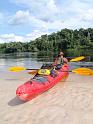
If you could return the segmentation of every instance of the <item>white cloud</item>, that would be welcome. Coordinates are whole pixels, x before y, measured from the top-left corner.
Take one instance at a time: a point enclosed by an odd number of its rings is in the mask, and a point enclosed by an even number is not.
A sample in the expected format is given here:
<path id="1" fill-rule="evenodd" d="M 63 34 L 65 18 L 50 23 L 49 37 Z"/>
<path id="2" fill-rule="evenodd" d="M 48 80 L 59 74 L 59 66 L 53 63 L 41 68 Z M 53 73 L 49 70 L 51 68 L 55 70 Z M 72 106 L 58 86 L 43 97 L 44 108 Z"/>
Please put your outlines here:
<path id="1" fill-rule="evenodd" d="M 16 12 L 16 14 L 10 17 L 9 21 L 8 22 L 9 24 L 14 25 L 22 25 L 22 26 L 26 25 L 27 26 L 28 25 L 29 27 L 33 27 L 36 28 L 34 27 L 38 28 L 45 27 L 45 24 L 47 24 L 43 21 L 37 18 L 34 17 L 34 15 L 33 17 L 29 11 L 24 11 L 18 10 L 20 11 Z"/>
<path id="2" fill-rule="evenodd" d="M 26 35 L 26 39 L 29 40 L 33 40 L 41 36 L 41 35 L 50 34 L 46 31 L 42 32 L 44 31 L 35 30 L 31 33 Z"/>
<path id="3" fill-rule="evenodd" d="M 63 21 L 59 20 L 55 20 L 57 21 L 49 22 L 48 21 L 47 26 L 49 30 L 54 29 L 55 30 L 59 30 L 63 28 Z"/>
<path id="4" fill-rule="evenodd" d="M 52 19 L 52 21 L 59 18 L 57 17 L 60 15 L 60 11 L 56 4 L 54 0 L 16 0 L 11 2 L 16 2 L 16 4 L 24 5 L 24 7 L 26 7 L 32 14 L 33 12 L 33 14 L 36 18 L 41 19 L 45 21 L 51 21 Z"/>
<path id="5" fill-rule="evenodd" d="M 43 31 L 38 30 L 34 30 L 34 31 L 30 33 L 25 35 L 26 36 L 22 36 L 16 35 L 12 33 L 8 34 L 4 34 L 0 35 L 0 43 L 9 42 L 13 42 L 14 41 L 18 42 L 19 41 L 23 42 L 27 41 L 34 40 L 42 35 L 46 34 L 50 34 L 46 31 L 42 30 Z"/>
<path id="6" fill-rule="evenodd" d="M 10 20 L 8 22 L 9 24 L 14 25 L 24 25 L 22 26 L 27 25 L 25 26 L 29 25 L 27 26 L 31 27 L 41 30 L 46 30 L 47 31 L 52 29 L 56 29 L 57 30 L 61 28 L 62 27 L 62 23 L 64 23 L 60 20 L 58 20 L 48 21 L 48 22 L 44 20 L 37 18 L 34 16 L 33 17 L 29 11 L 25 11 L 19 10 L 20 11 L 16 12 L 16 14 L 10 17 Z M 50 4 L 51 6 L 51 3 Z"/>
<path id="7" fill-rule="evenodd" d="M 28 22 L 30 18 L 30 14 L 29 11 L 24 11 L 18 10 L 20 11 L 17 11 L 15 15 L 10 17 L 10 20 L 8 22 L 9 24 L 16 25 L 23 24 Z"/>
<path id="8" fill-rule="evenodd" d="M 93 16 L 92 15 L 91 5 L 93 2 L 90 0 L 88 4 L 87 0 L 67 0 L 64 2 L 60 0 L 59 1 L 55 0 L 39 0 L 35 1 L 31 0 L 15 0 L 16 4 L 18 4 L 26 6 L 29 11 L 27 12 L 25 12 L 24 10 L 23 15 L 25 14 L 26 15 L 26 19 L 25 17 L 24 15 L 24 17 L 25 19 L 21 19 L 22 17 L 22 15 L 20 18 L 16 17 L 18 16 L 16 12 L 16 15 L 14 19 L 15 20 L 19 19 L 19 24 L 21 22 L 25 22 L 25 20 L 29 22 L 30 26 L 38 28 L 45 27 L 45 24 L 48 29 L 52 29 L 51 28 L 59 30 L 61 25 L 62 28 L 63 23 L 61 22 L 65 21 L 69 23 L 70 27 L 73 27 L 73 25 L 72 21 L 70 25 L 69 18 L 70 18 L 74 19 L 74 23 L 75 21 L 77 22 L 78 17 L 79 19 L 80 20 L 84 22 L 82 23 L 86 23 L 86 21 L 92 20 Z M 66 25 L 68 25 L 67 23 Z"/>
<path id="9" fill-rule="evenodd" d="M 81 12 L 82 18 L 83 20 L 88 21 L 93 21 L 93 9 L 88 9 L 86 10 Z"/>
<path id="10" fill-rule="evenodd" d="M 2 43 L 6 42 L 19 41 L 23 41 L 23 37 L 22 36 L 18 36 L 12 33 L 8 34 L 4 34 L 0 35 L 0 41 L 1 43 L 4 42 Z"/>
<path id="11" fill-rule="evenodd" d="M 70 16 L 71 16 L 73 19 L 75 15 L 79 15 L 79 18 L 81 15 L 83 20 L 83 16 L 85 20 L 86 15 L 84 15 L 86 11 L 86 14 L 89 9 L 92 9 L 93 3 L 93 1 L 91 0 L 67 0 L 63 1 L 59 0 L 60 1 L 56 0 L 14 0 L 16 1 L 12 0 L 10 0 L 14 3 L 15 3 L 20 6 L 23 6 L 30 11 L 32 15 L 29 16 L 32 16 L 32 18 L 34 18 L 38 20 L 43 20 L 45 22 L 50 22 L 59 21 L 59 23 L 61 19 L 61 21 L 65 18 L 67 21 Z M 27 13 L 25 12 L 21 14 L 28 16 L 27 15 Z M 20 23 L 25 22 L 22 20 L 20 20 Z M 91 12 L 91 16 L 87 17 L 90 18 L 92 17 L 92 13 Z M 16 18 L 15 16 L 14 20 Z M 29 12 L 28 14 L 29 15 Z"/>
<path id="12" fill-rule="evenodd" d="M 64 10 L 62 17 L 63 17 L 62 19 L 64 23 L 62 24 L 62 28 L 69 28 L 74 29 L 79 28 L 77 29 L 82 28 L 86 28 L 93 27 L 92 21 L 93 23 L 93 16 L 92 12 L 93 14 L 93 9 L 91 5 L 93 5 L 93 1 L 89 0 L 89 3 L 85 2 L 87 0 L 83 1 L 85 0 L 73 0 L 75 1 L 71 0 L 68 0 L 64 6 L 60 5 L 59 4 L 60 8 L 62 8 Z M 67 6 L 69 7 L 66 7 Z"/>

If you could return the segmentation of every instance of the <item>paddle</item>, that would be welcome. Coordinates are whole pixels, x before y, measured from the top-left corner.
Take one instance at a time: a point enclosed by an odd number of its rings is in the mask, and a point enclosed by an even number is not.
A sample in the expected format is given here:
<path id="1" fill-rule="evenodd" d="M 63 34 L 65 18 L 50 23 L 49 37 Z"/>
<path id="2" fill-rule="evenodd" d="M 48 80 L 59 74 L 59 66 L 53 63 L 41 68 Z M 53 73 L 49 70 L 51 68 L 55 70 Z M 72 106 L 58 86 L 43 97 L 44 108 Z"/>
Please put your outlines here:
<path id="1" fill-rule="evenodd" d="M 74 69 L 69 71 L 62 71 L 65 72 L 71 72 L 82 75 L 93 75 L 93 70 L 92 70 L 88 68 L 76 68 L 78 69 Z M 28 72 L 28 74 L 32 74 L 32 75 L 37 73 L 38 71 L 39 70 L 35 70 L 31 72 Z"/>
<path id="2" fill-rule="evenodd" d="M 28 74 L 34 75 L 37 74 L 38 70 L 31 70 L 33 71 L 29 71 Z"/>
<path id="3" fill-rule="evenodd" d="M 71 71 L 75 73 L 77 74 L 84 75 L 93 75 L 93 70 L 88 68 L 78 68 Z"/>
<path id="4" fill-rule="evenodd" d="M 81 60 L 85 58 L 84 56 L 79 56 L 81 57 L 77 57 L 70 60 L 70 62 L 76 62 Z"/>
<path id="5" fill-rule="evenodd" d="M 10 67 L 9 70 L 13 72 L 19 72 L 25 70 L 40 70 L 38 69 L 28 69 L 24 67 L 16 66 L 12 66 L 14 67 Z"/>
<path id="6" fill-rule="evenodd" d="M 88 68 L 76 68 L 78 69 L 74 69 L 70 71 L 68 71 L 67 72 L 72 72 L 77 74 L 84 75 L 93 75 L 93 70 Z M 23 70 L 34 70 L 30 72 L 27 73 L 32 74 L 36 74 L 38 71 L 39 70 L 41 69 L 27 69 L 23 67 L 12 67 L 8 70 L 15 72 L 19 72 Z M 66 72 L 67 71 L 65 71 L 62 72 Z"/>

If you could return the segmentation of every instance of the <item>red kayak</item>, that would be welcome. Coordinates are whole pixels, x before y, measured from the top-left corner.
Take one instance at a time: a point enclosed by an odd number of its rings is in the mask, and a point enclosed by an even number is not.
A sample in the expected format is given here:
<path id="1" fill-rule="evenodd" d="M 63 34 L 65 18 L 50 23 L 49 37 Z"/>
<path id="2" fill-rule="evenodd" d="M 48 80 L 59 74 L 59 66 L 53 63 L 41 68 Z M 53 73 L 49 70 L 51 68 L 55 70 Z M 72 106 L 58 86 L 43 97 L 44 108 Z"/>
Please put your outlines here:
<path id="1" fill-rule="evenodd" d="M 69 74 L 68 69 L 69 71 L 69 66 L 66 64 L 65 64 L 58 70 L 57 71 L 57 75 L 55 77 L 51 75 L 46 76 L 44 75 L 38 75 L 38 74 L 34 76 L 35 77 L 31 79 L 22 85 L 17 88 L 16 93 L 16 94 L 19 98 L 20 99 L 26 101 L 28 101 L 32 99 L 38 95 L 46 91 L 62 80 L 65 80 L 68 76 Z"/>

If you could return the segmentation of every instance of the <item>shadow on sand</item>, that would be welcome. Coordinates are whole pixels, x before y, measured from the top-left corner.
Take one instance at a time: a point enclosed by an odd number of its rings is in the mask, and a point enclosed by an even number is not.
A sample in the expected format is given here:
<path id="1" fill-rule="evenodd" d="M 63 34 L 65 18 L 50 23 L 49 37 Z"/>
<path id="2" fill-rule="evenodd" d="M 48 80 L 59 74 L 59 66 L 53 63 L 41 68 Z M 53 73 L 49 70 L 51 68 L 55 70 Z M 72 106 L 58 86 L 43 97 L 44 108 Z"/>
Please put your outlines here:
<path id="1" fill-rule="evenodd" d="M 14 98 L 8 102 L 8 105 L 11 106 L 15 106 L 20 105 L 26 103 L 26 101 L 22 101 L 16 97 Z"/>

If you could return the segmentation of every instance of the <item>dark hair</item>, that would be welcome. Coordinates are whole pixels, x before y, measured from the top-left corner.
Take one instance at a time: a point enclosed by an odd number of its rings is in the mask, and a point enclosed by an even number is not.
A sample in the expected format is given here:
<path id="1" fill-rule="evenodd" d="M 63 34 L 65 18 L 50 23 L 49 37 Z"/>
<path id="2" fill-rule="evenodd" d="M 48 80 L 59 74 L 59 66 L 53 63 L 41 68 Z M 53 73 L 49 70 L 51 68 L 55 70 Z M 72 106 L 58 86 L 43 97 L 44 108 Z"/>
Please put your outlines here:
<path id="1" fill-rule="evenodd" d="M 58 56 L 59 55 L 60 56 L 65 54 L 63 52 L 59 52 Z"/>

